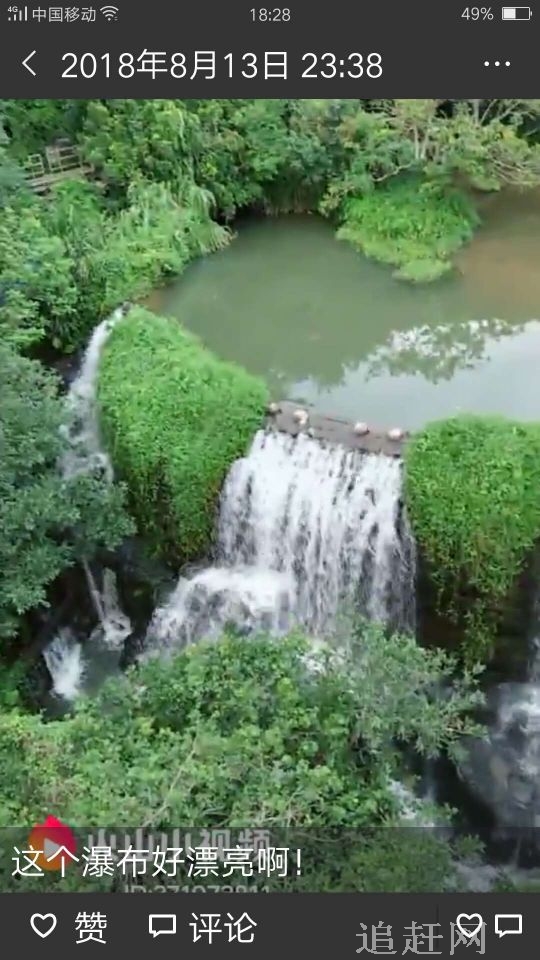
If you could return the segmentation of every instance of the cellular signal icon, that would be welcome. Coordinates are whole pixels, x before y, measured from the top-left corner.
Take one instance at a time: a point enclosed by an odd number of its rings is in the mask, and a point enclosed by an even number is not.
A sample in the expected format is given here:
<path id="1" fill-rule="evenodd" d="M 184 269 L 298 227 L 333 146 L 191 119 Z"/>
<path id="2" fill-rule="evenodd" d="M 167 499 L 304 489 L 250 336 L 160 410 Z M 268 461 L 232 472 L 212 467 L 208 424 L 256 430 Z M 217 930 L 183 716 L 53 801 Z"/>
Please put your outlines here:
<path id="1" fill-rule="evenodd" d="M 28 20 L 28 10 L 27 6 L 22 7 L 14 6 L 8 6 L 8 21 L 15 21 L 24 22 Z"/>
<path id="2" fill-rule="evenodd" d="M 111 5 L 107 5 L 100 8 L 100 11 L 103 15 L 109 22 L 117 19 L 117 15 L 119 11 L 118 7 Z"/>

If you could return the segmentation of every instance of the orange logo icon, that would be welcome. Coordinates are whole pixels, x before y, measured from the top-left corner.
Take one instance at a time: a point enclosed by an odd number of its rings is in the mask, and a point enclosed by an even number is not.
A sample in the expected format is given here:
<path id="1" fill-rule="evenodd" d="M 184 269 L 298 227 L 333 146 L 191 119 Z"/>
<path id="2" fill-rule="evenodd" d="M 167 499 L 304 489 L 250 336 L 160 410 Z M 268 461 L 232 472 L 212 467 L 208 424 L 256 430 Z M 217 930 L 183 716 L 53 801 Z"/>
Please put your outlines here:
<path id="1" fill-rule="evenodd" d="M 35 861 L 36 866 L 45 871 L 61 871 L 64 876 L 65 866 L 77 859 L 75 855 L 76 847 L 76 841 L 72 830 L 55 817 L 49 815 L 42 824 L 37 824 L 32 830 L 29 837 L 29 847 L 40 852 Z"/>

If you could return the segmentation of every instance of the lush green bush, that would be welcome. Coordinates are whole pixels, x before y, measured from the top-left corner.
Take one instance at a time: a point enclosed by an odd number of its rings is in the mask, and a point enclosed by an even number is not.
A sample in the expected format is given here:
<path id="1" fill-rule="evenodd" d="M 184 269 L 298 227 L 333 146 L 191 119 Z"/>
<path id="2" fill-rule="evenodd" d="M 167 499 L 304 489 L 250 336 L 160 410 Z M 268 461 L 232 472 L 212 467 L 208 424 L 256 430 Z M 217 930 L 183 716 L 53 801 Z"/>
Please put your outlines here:
<path id="1" fill-rule="evenodd" d="M 229 233 L 211 220 L 209 210 L 211 201 L 208 193 L 188 183 L 180 192 L 162 184 L 137 181 L 127 188 L 125 209 L 109 213 L 95 186 L 82 183 L 63 184 L 43 207 L 42 218 L 57 243 L 61 242 L 70 258 L 72 279 L 78 295 L 77 311 L 53 317 L 45 329 L 56 347 L 70 348 L 80 345 L 97 321 L 126 299 L 135 300 L 147 294 L 165 277 L 179 274 L 194 256 L 208 253 L 228 243 Z"/>
<path id="2" fill-rule="evenodd" d="M 188 182 L 181 189 L 137 180 L 126 190 L 126 207 L 111 210 L 97 185 L 78 181 L 71 181 L 60 185 L 45 199 L 21 196 L 14 205 L 3 208 L 0 223 L 0 334 L 18 348 L 25 348 L 45 339 L 66 352 L 81 346 L 96 323 L 126 299 L 135 300 L 147 294 L 167 276 L 179 274 L 193 257 L 216 250 L 229 242 L 230 233 L 210 218 L 210 194 Z"/>
<path id="3" fill-rule="evenodd" d="M 219 100 L 190 101 L 193 120 L 191 142 L 196 182 L 210 190 L 223 217 L 231 219 L 242 209 L 250 206 L 272 213 L 312 210 L 316 209 L 332 172 L 342 161 L 342 151 L 335 135 L 333 118 L 340 110 L 335 101 L 315 100 Z"/>
<path id="4" fill-rule="evenodd" d="M 19 356 L 12 349 L 0 346 L 0 642 L 18 633 L 23 615 L 33 608 L 46 603 L 48 585 L 68 566 L 78 559 L 90 559 L 99 547 L 113 547 L 132 531 L 132 526 L 122 508 L 122 491 L 95 477 L 79 476 L 66 481 L 58 469 L 58 462 L 66 449 L 60 428 L 65 418 L 64 404 L 58 395 L 58 380 L 38 363 Z"/>
<path id="5" fill-rule="evenodd" d="M 78 295 L 73 276 L 71 259 L 62 238 L 51 234 L 41 218 L 44 201 L 32 200 L 4 207 L 0 219 L 0 339 L 20 349 L 25 348 L 45 337 L 51 327 L 63 322 L 68 324 L 75 315 Z"/>
<path id="6" fill-rule="evenodd" d="M 128 482 L 134 513 L 142 530 L 165 555 L 180 562 L 200 556 L 209 546 L 220 489 L 230 464 L 244 452 L 251 436 L 261 422 L 267 394 L 263 383 L 235 365 L 223 362 L 206 350 L 196 337 L 183 330 L 176 321 L 156 316 L 141 308 L 136 308 L 115 328 L 104 352 L 99 379 L 99 394 L 103 423 L 115 464 Z"/>
<path id="7" fill-rule="evenodd" d="M 436 279 L 451 268 L 450 257 L 461 246 L 470 239 L 478 219 L 473 207 L 464 195 L 452 190 L 443 190 L 431 183 L 424 183 L 413 179 L 397 181 L 367 192 L 362 196 L 349 201 L 345 207 L 345 220 L 338 232 L 338 238 L 349 241 L 368 256 L 397 267 L 396 276 L 414 282 L 423 282 Z"/>
<path id="8" fill-rule="evenodd" d="M 314 652 L 300 635 L 277 639 L 225 637 L 217 643 L 201 642 L 165 662 L 156 659 L 124 677 L 112 679 L 95 700 L 82 703 L 73 718 L 45 723 L 39 717 L 0 713 L 0 761 L 5 774 L 0 785 L 0 826 L 34 822 L 52 808 L 66 823 L 111 829 L 139 825 L 154 833 L 192 827 L 201 830 L 259 828 L 268 830 L 276 846 L 302 846 L 305 859 L 301 886 L 313 889 L 437 889 L 449 880 L 451 868 L 449 844 L 428 836 L 422 843 L 409 828 L 401 838 L 396 829 L 401 813 L 390 779 L 400 769 L 397 743 L 412 742 L 425 754 L 450 747 L 471 728 L 466 715 L 478 698 L 474 677 L 456 678 L 454 661 L 440 652 L 421 649 L 411 638 L 385 636 L 383 629 L 372 626 L 360 630 L 350 653 Z M 79 870 L 68 873 L 67 882 L 92 889 L 100 883 Z M 420 851 L 413 871 L 408 862 L 418 842 Z M 444 700 L 437 693 L 441 683 L 450 684 Z"/>
<path id="9" fill-rule="evenodd" d="M 467 656 L 476 657 L 488 653 L 493 630 L 508 595 L 533 546 L 540 536 L 540 425 L 522 424 L 499 418 L 460 416 L 431 424 L 408 444 L 406 451 L 406 493 L 413 529 L 426 557 L 439 592 L 440 607 L 467 627 Z"/>
<path id="10" fill-rule="evenodd" d="M 74 138 L 86 113 L 89 101 L 64 99 L 36 99 L 1 100 L 0 105 L 0 123 L 2 119 L 9 134 L 10 149 L 13 155 L 24 160 L 30 154 L 37 153 L 60 137 L 70 139 Z"/>
<path id="11" fill-rule="evenodd" d="M 140 100 L 128 99 L 88 100 L 86 111 L 82 118 L 79 140 L 83 154 L 100 172 L 111 186 L 123 191 L 136 179 L 142 177 L 147 180 L 174 183 L 184 179 L 191 169 L 189 124 L 190 116 L 183 100 L 151 99 Z"/>
<path id="12" fill-rule="evenodd" d="M 424 283 L 431 282 L 438 279 L 452 270 L 452 265 L 450 261 L 435 258 L 431 259 L 425 259 L 408 261 L 398 270 L 394 274 L 396 278 L 409 281 L 415 283 Z"/>

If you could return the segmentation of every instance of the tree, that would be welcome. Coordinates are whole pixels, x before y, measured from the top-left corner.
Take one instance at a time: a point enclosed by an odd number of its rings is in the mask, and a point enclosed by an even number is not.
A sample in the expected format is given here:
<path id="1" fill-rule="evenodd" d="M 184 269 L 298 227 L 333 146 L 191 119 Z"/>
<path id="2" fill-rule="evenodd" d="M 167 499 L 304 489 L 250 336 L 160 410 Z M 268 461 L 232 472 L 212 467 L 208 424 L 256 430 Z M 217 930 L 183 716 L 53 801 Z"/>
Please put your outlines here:
<path id="1" fill-rule="evenodd" d="M 505 186 L 534 187 L 540 183 L 540 145 L 532 142 L 523 130 L 525 120 L 539 110 L 539 101 L 500 100 L 487 102 L 479 110 L 474 106 L 478 101 L 455 101 L 453 116 L 449 121 L 440 124 L 427 173 L 460 180 L 469 186 L 485 189 L 498 190 Z"/>
<path id="2" fill-rule="evenodd" d="M 196 181 L 212 193 L 218 209 L 226 220 L 232 220 L 241 208 L 264 206 L 265 186 L 273 180 L 280 165 L 282 154 L 286 148 L 287 132 L 283 119 L 283 100 L 219 100 L 190 101 L 192 124 L 191 147 L 193 158 L 193 173 Z"/>
<path id="3" fill-rule="evenodd" d="M 191 173 L 191 161 L 189 149 L 189 115 L 182 100 L 147 100 L 117 99 L 108 101 L 94 100 L 89 102 L 80 138 L 82 149 L 87 160 L 101 170 L 112 185 L 124 190 L 137 177 L 171 183 L 180 183 Z"/>
<path id="4" fill-rule="evenodd" d="M 85 115 L 89 100 L 43 99 L 36 98 L 30 100 L 20 99 L 0 100 L 0 114 L 10 145 L 10 151 L 15 158 L 24 159 L 30 154 L 41 152 L 58 138 L 74 139 Z"/>
<path id="5" fill-rule="evenodd" d="M 0 639 L 4 641 L 16 635 L 23 615 L 33 608 L 47 603 L 47 586 L 68 566 L 81 557 L 91 557 L 99 546 L 114 547 L 132 527 L 122 507 L 122 491 L 94 477 L 83 476 L 69 482 L 63 479 L 57 466 L 63 449 L 60 427 L 64 417 L 63 405 L 57 394 L 58 382 L 39 363 L 19 356 L 4 344 L 0 349 Z"/>
<path id="6" fill-rule="evenodd" d="M 507 185 L 532 186 L 540 184 L 540 147 L 527 136 L 526 120 L 539 113 L 539 101 L 501 100 L 489 101 L 417 99 L 413 100 L 396 99 L 376 102 L 349 101 L 339 128 L 339 137 L 348 156 L 342 170 L 331 181 L 323 203 L 323 210 L 339 209 L 348 196 L 359 196 L 370 191 L 375 185 L 404 173 L 419 175 L 451 187 L 497 189 Z"/>
<path id="7" fill-rule="evenodd" d="M 39 202 L 31 202 L 4 207 L 0 221 L 0 332 L 3 340 L 19 349 L 26 348 L 42 339 L 51 325 L 74 313 L 77 301 L 77 290 L 73 281 L 72 262 L 60 237 L 51 235 L 41 220 L 41 210 Z"/>
<path id="8" fill-rule="evenodd" d="M 25 182 L 23 170 L 12 160 L 7 151 L 5 145 L 6 139 L 2 135 L 2 127 L 0 118 L 0 210 L 9 203 L 11 199 L 19 193 L 24 192 Z"/>
<path id="9" fill-rule="evenodd" d="M 0 790 L 0 820 L 4 824 L 36 822 L 51 808 L 67 823 L 111 829 L 134 823 L 154 833 L 185 825 L 199 829 L 260 827 L 268 829 L 272 836 L 309 851 L 302 889 L 386 889 L 393 871 L 381 850 L 392 851 L 396 881 L 401 888 L 411 889 L 405 866 L 413 845 L 411 833 L 400 839 L 397 832 L 374 829 L 399 825 L 399 809 L 388 779 L 400 770 L 398 744 L 408 744 L 429 755 L 455 747 L 460 736 L 472 729 L 465 715 L 480 699 L 472 673 L 456 679 L 452 658 L 422 649 L 410 638 L 386 637 L 378 626 L 357 629 L 349 646 L 314 652 L 308 641 L 297 635 L 281 639 L 225 637 L 216 643 L 202 642 L 167 661 L 153 661 L 108 684 L 96 701 L 83 702 L 72 718 L 44 723 L 39 718 L 0 713 L 0 760 L 5 773 Z M 424 875 L 420 866 L 411 884 L 425 888 L 426 881 L 443 887 L 452 874 L 449 846 L 427 836 L 421 844 L 429 859 Z M 444 699 L 437 692 L 442 681 L 450 685 Z M 67 882 L 81 885 L 80 876 Z"/>

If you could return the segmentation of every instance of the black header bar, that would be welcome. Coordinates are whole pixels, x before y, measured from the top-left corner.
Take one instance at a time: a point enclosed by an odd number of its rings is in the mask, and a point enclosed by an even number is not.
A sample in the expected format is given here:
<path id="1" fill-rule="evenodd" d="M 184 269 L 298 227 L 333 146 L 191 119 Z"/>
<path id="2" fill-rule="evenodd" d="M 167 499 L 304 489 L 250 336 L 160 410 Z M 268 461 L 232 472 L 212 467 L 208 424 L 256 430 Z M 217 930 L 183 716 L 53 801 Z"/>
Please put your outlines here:
<path id="1" fill-rule="evenodd" d="M 73 6 L 40 5 L 34 1 L 0 6 L 0 88 L 2 97 L 102 98 L 327 97 L 419 97 L 436 95 L 440 98 L 534 97 L 540 41 L 540 3 L 512 8 L 500 3 L 469 7 L 461 0 L 334 0 L 316 5 L 312 0 L 287 0 L 287 4 L 265 7 L 248 0 L 203 0 L 180 4 L 165 0 L 119 0 L 114 4 L 91 6 L 84 0 Z"/>

